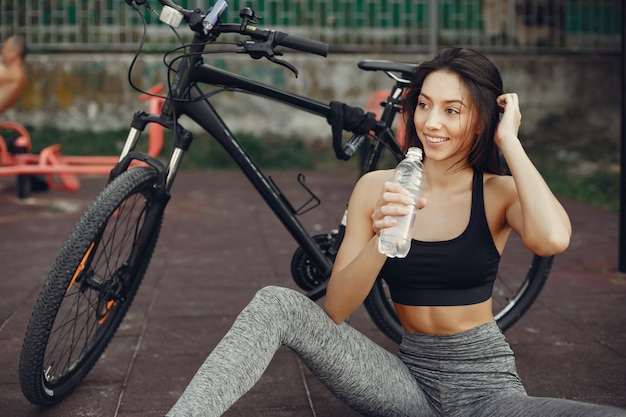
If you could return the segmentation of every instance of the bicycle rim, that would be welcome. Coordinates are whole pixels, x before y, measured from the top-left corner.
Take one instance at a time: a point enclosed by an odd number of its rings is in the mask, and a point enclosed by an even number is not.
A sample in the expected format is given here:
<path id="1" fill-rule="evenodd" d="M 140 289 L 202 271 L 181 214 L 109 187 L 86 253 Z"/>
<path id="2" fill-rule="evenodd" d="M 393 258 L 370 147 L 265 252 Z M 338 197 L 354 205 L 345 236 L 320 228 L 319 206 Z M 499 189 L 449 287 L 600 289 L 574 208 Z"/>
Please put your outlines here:
<path id="1" fill-rule="evenodd" d="M 20 360 L 20 382 L 24 395 L 35 405 L 46 406 L 59 402 L 73 391 L 94 365 L 112 338 L 130 305 L 146 270 L 156 243 L 161 224 L 164 206 L 154 201 L 153 187 L 156 180 L 156 171 L 146 168 L 136 168 L 122 174 L 107 186 L 86 211 L 73 230 L 56 260 L 38 298 L 26 333 Z"/>
<path id="2" fill-rule="evenodd" d="M 511 234 L 501 259 L 497 277 L 492 294 L 493 310 L 494 316 L 501 330 L 505 331 L 517 322 L 534 302 L 541 291 L 549 275 L 554 258 L 554 256 L 542 257 L 532 254 L 523 244 L 518 235 Z"/>
<path id="3" fill-rule="evenodd" d="M 531 306 L 541 291 L 549 275 L 554 257 L 540 257 L 527 250 L 517 235 L 511 235 L 501 260 L 497 278 L 495 283 L 492 297 L 493 303 L 493 314 L 501 330 L 505 331 L 515 324 Z M 402 337 L 402 330 L 386 285 L 382 279 L 378 279 L 364 303 L 366 310 L 378 328 L 388 337 L 399 344 Z"/>

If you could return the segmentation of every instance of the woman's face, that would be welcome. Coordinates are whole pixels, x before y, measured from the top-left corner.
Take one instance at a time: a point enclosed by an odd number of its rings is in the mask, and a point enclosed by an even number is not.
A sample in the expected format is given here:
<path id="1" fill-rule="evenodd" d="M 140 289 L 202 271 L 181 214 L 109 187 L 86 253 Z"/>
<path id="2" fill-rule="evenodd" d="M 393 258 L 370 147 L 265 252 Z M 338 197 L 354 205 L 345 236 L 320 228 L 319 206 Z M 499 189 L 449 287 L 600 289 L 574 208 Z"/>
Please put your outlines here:
<path id="1" fill-rule="evenodd" d="M 470 101 L 469 92 L 456 73 L 443 70 L 430 73 L 425 79 L 419 97 L 414 117 L 414 121 L 418 136 L 423 144 L 426 157 L 433 160 L 457 162 L 467 158 L 471 144 L 478 132 L 478 119 L 473 105 Z"/>

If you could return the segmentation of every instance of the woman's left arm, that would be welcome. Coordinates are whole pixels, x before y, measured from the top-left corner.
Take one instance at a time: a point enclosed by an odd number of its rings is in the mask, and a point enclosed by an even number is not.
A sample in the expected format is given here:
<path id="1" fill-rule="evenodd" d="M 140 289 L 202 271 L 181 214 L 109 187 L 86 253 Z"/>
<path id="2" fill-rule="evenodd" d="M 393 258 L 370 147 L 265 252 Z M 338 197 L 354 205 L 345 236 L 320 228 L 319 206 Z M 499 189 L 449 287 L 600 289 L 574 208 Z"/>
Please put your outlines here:
<path id="1" fill-rule="evenodd" d="M 518 96 L 514 93 L 508 93 L 498 97 L 498 104 L 505 109 L 495 134 L 495 142 L 503 154 L 513 178 L 516 191 L 516 195 L 506 209 L 505 217 L 507 222 L 520 236 L 525 245 L 536 254 L 542 256 L 548 256 L 563 252 L 569 244 L 572 231 L 569 217 L 563 207 L 554 195 L 524 150 L 517 136 L 521 120 Z"/>

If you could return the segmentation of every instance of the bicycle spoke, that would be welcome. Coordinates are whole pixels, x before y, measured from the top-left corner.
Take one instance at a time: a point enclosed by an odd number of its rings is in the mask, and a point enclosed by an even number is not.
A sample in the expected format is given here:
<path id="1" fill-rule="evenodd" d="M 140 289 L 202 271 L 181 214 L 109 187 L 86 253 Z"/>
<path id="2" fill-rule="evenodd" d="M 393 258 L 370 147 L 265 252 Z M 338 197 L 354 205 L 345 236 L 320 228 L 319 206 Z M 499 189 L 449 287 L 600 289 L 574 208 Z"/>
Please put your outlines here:
<path id="1" fill-rule="evenodd" d="M 60 381 L 73 370 L 76 365 L 96 341 L 98 331 L 108 320 L 118 304 L 117 298 L 124 298 L 128 269 L 128 263 L 133 254 L 146 213 L 146 199 L 141 195 L 136 195 L 121 203 L 103 232 L 97 247 L 92 243 L 82 259 L 69 285 L 53 329 L 50 334 L 50 339 L 45 357 L 45 380 L 52 385 Z"/>
<path id="2" fill-rule="evenodd" d="M 88 293 L 76 291 L 71 297 L 76 297 L 76 301 L 72 303 L 67 303 L 67 311 L 64 312 L 60 321 L 60 325 L 51 332 L 50 340 L 48 346 L 49 350 L 46 354 L 46 380 L 51 383 L 58 381 L 66 374 L 72 371 L 73 365 L 80 359 L 80 355 L 84 350 L 93 333 L 94 326 L 91 313 L 95 311 L 94 302 Z"/>

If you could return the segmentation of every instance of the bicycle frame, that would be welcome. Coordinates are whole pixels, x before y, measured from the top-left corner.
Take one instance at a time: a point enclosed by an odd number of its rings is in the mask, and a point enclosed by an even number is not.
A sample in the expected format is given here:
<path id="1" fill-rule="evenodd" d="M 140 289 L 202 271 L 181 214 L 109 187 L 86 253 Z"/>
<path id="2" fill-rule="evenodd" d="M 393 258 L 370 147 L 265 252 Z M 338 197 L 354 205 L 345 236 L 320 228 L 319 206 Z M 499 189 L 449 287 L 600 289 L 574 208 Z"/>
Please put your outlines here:
<path id="1" fill-rule="evenodd" d="M 197 34 L 189 53 L 183 57 L 161 115 L 152 115 L 141 112 L 135 114 L 130 132 L 120 158 L 120 163 L 127 167 L 128 162 L 122 163 L 129 156 L 133 159 L 138 159 L 137 154 L 131 153 L 147 123 L 158 123 L 176 132 L 174 146 L 165 170 L 164 191 L 169 193 L 183 157 L 192 142 L 191 133 L 179 125 L 177 121 L 180 116 L 186 115 L 196 122 L 220 144 L 238 166 L 292 236 L 311 258 L 315 265 L 326 277 L 330 276 L 332 265 L 298 219 L 296 211 L 275 184 L 271 182 L 238 142 L 235 136 L 197 85 L 201 83 L 218 86 L 223 86 L 274 100 L 325 118 L 331 113 L 329 105 L 215 68 L 201 62 L 200 56 L 205 43 Z M 323 284 L 306 295 L 315 300 L 324 296 L 327 279 Z M 143 160 L 156 167 L 161 164 L 143 156 Z"/>
<path id="2" fill-rule="evenodd" d="M 196 35 L 180 60 L 173 79 L 163 109 L 151 109 L 152 114 L 137 112 L 119 159 L 109 176 L 110 182 L 87 209 L 71 233 L 56 260 L 38 298 L 27 329 L 20 358 L 20 385 L 25 396 L 34 404 L 45 406 L 57 403 L 70 394 L 92 368 L 117 330 L 135 296 L 153 254 L 172 186 L 183 158 L 194 136 L 177 122 L 180 116 L 187 115 L 220 143 L 299 245 L 292 258 L 292 278 L 314 301 L 324 295 L 336 253 L 345 231 L 345 213 L 337 229 L 322 235 L 310 236 L 296 217 L 311 209 L 311 200 L 320 200 L 305 186 L 302 174 L 298 180 L 313 198 L 295 210 L 278 188 L 251 159 L 208 99 L 221 91 L 236 91 L 254 94 L 325 118 L 332 127 L 333 148 L 338 159 L 349 159 L 372 131 L 377 139 L 368 148 L 361 174 L 377 168 L 384 149 L 389 149 L 396 159 L 402 158 L 403 153 L 390 128 L 395 116 L 401 109 L 402 95 L 414 65 L 384 61 L 361 61 L 358 66 L 364 70 L 384 71 L 397 82 L 383 103 L 383 113 L 378 121 L 356 108 L 334 100 L 329 105 L 224 71 L 204 64 L 202 56 L 205 45 L 216 40 L 220 33 L 238 33 L 251 39 L 236 44 L 253 58 L 264 57 L 297 73 L 293 66 L 275 58 L 274 47 L 281 46 L 325 56 L 327 44 L 256 27 L 253 10 L 247 8 L 241 9 L 242 24 L 215 25 L 219 21 L 213 19 L 226 2 L 221 0 L 205 18 L 199 10 L 189 11 L 179 8 L 169 0 L 158 0 L 170 8 L 166 20 L 175 23 L 177 11 L 185 17 Z M 516 261 L 502 278 L 505 282 L 498 296 L 497 315 L 498 324 L 504 330 L 517 321 L 534 302 L 548 276 L 553 257 L 543 258 L 533 255 L 532 267 L 526 274 Z M 392 340 L 400 342 L 403 331 L 382 280 L 377 280 L 362 304 L 378 328 Z M 146 126 L 152 122 L 174 131 L 174 142 L 169 159 L 165 165 L 150 154 L 135 151 L 135 147 Z M 216 86 L 216 90 L 204 95 L 198 83 Z M 356 134 L 343 145 L 342 129 Z M 152 168 L 127 169 L 138 163 Z M 138 0 L 126 0 L 136 8 Z M 402 73 L 401 79 L 391 74 Z"/>
<path id="3" fill-rule="evenodd" d="M 376 165 L 373 161 L 379 161 L 384 150 L 388 147 L 397 161 L 399 161 L 404 157 L 404 152 L 395 139 L 390 129 L 386 129 L 382 136 L 389 139 L 382 141 L 376 141 L 372 142 L 371 147 L 367 155 L 367 159 L 363 165 L 362 175 L 375 169 Z M 406 87 L 405 83 L 401 78 L 393 77 L 397 81 L 392 89 L 386 101 L 383 105 L 384 109 L 380 119 L 384 124 L 390 128 L 395 118 L 396 114 L 400 111 L 403 91 Z M 392 135 L 390 139 L 388 135 Z"/>

